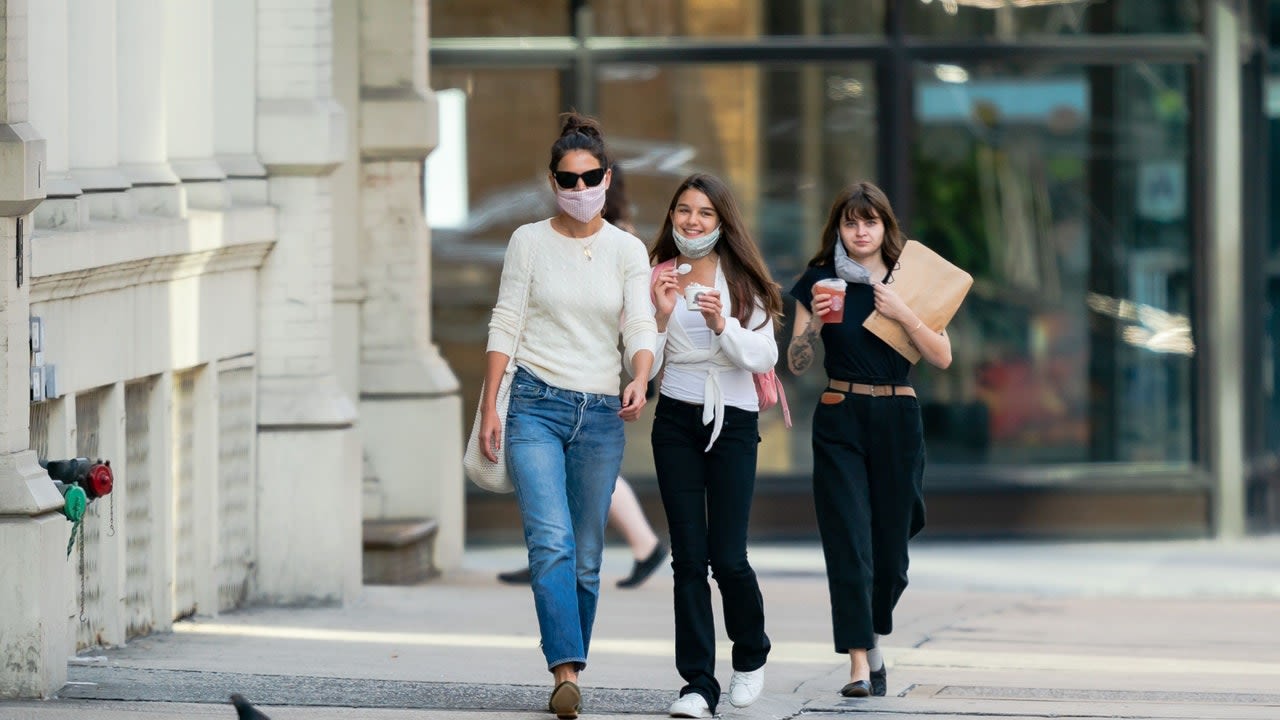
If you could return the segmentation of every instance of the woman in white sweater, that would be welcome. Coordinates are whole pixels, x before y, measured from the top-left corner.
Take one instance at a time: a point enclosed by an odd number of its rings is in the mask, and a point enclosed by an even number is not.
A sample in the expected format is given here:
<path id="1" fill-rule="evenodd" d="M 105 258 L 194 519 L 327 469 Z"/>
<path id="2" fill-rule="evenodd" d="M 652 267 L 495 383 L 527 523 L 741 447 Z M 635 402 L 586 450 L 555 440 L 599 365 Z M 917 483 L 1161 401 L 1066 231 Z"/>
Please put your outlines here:
<path id="1" fill-rule="evenodd" d="M 659 334 L 656 366 L 665 365 L 652 433 L 655 467 L 670 531 L 673 565 L 677 669 L 686 683 L 669 712 L 674 717 L 711 717 L 721 694 L 715 675 L 715 629 L 707 574 L 709 565 L 722 595 L 725 627 L 733 646 L 729 700 L 737 708 L 752 704 L 763 688 L 763 669 L 771 644 L 765 632 L 763 602 L 756 576 L 747 559 L 746 540 L 756 470 L 759 406 L 752 374 L 771 371 L 778 358 L 773 321 L 781 312 L 781 297 L 726 185 L 713 175 L 695 174 L 684 180 L 674 194 L 666 220 L 650 256 L 656 264 L 651 291 Z M 685 292 L 692 285 L 706 286 L 706 290 Z M 696 295 L 695 305 L 687 305 L 684 297 Z"/>
<path id="2" fill-rule="evenodd" d="M 605 524 L 611 495 L 623 455 L 623 422 L 636 419 L 645 404 L 645 389 L 654 358 L 656 329 L 649 302 L 649 267 L 642 241 L 602 220 L 601 213 L 610 179 L 609 160 L 599 126 L 591 119 L 569 113 L 553 146 L 548 180 L 560 210 L 555 217 L 518 228 L 513 234 L 504 260 L 498 299 L 490 325 L 480 439 L 485 455 L 494 462 L 505 431 L 508 470 L 521 511 L 542 648 L 555 683 L 548 707 L 560 718 L 576 718 L 580 706 L 579 673 L 585 667 L 597 603 Z M 518 369 L 512 381 L 506 427 L 501 428 L 496 411 L 496 390 L 513 352 Z M 619 378 L 624 360 L 634 379 L 619 393 Z M 619 318 L 626 354 L 619 355 Z"/>

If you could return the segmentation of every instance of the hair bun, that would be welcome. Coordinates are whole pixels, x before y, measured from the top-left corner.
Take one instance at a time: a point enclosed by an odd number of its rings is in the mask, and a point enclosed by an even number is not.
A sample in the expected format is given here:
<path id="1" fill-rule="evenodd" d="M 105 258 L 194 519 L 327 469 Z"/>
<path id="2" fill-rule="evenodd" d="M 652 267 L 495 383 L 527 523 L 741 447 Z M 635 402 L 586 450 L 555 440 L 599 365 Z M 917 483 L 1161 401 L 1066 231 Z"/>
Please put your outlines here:
<path id="1" fill-rule="evenodd" d="M 602 126 L 594 119 L 575 112 L 569 112 L 562 115 L 563 120 L 561 133 L 561 137 L 575 133 L 598 139 L 603 140 Z"/>

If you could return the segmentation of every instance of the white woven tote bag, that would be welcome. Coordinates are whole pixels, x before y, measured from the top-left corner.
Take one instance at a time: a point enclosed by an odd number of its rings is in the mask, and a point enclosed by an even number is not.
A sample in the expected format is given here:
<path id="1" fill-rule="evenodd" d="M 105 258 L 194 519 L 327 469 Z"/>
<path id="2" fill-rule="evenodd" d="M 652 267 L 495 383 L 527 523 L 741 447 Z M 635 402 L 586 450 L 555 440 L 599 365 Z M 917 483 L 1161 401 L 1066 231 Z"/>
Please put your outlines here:
<path id="1" fill-rule="evenodd" d="M 481 406 L 484 398 L 484 385 L 464 454 L 463 463 L 465 476 L 482 489 L 496 493 L 512 493 L 514 489 L 507 472 L 506 453 L 508 442 L 506 435 L 506 423 L 511 385 L 516 369 L 516 359 L 525 327 L 525 320 L 532 280 L 532 273 L 527 271 L 525 292 L 520 317 L 520 326 L 510 358 L 499 385 L 496 396 L 496 409 L 501 429 L 501 444 L 496 453 L 498 462 L 492 463 L 483 454 L 480 443 Z"/>

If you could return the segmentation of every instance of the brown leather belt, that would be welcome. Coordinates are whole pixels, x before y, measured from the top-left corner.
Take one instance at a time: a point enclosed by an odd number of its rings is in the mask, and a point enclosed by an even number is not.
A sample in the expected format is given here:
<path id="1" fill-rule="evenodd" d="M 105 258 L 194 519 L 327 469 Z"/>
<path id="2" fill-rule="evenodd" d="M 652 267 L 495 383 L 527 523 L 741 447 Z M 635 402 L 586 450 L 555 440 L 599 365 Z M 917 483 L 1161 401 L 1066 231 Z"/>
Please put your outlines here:
<path id="1" fill-rule="evenodd" d="M 828 384 L 828 388 L 840 392 L 877 397 L 905 396 L 916 397 L 916 392 L 911 386 L 893 385 L 874 385 L 849 382 L 831 379 Z"/>

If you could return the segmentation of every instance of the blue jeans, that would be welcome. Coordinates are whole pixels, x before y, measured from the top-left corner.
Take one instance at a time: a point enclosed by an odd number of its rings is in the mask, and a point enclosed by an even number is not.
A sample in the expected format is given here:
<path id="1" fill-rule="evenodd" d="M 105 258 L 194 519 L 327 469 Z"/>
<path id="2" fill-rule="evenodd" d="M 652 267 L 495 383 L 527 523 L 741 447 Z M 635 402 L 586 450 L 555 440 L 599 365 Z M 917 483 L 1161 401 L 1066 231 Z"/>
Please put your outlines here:
<path id="1" fill-rule="evenodd" d="M 543 652 L 549 669 L 571 661 L 581 671 L 585 666 L 599 593 L 599 576 L 608 508 L 623 456 L 624 436 L 619 397 L 566 390 L 548 385 L 521 367 L 512 381 L 505 439 L 508 468 L 521 512 Z"/>

